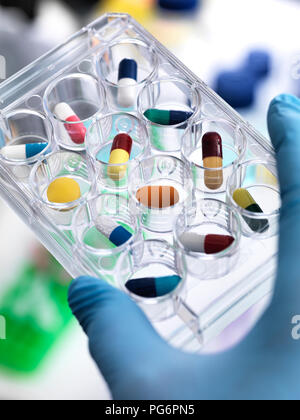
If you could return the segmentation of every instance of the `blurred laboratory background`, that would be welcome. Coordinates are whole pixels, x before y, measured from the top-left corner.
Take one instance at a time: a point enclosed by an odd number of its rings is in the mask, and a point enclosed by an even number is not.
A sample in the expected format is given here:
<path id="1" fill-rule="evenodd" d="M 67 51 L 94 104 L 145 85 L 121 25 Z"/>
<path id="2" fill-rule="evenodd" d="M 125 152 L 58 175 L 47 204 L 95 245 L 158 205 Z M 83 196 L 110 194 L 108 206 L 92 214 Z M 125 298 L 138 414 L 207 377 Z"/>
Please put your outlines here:
<path id="1" fill-rule="evenodd" d="M 275 95 L 284 92 L 300 95 L 300 53 L 299 36 L 300 2 L 295 0 L 90 0 L 0 0 L 0 56 L 5 58 L 6 67 L 4 73 L 2 57 L 0 80 L 10 76 L 64 40 L 86 24 L 106 12 L 126 12 L 131 14 L 202 79 L 215 90 L 262 133 L 267 136 L 266 115 L 269 102 Z M 1 265 L 0 288 L 0 314 L 9 320 L 10 329 L 7 333 L 9 339 L 0 341 L 0 399 L 110 399 L 109 391 L 89 355 L 86 339 L 72 317 L 67 305 L 67 286 L 70 279 L 60 266 L 38 243 L 26 226 L 0 200 Z"/>

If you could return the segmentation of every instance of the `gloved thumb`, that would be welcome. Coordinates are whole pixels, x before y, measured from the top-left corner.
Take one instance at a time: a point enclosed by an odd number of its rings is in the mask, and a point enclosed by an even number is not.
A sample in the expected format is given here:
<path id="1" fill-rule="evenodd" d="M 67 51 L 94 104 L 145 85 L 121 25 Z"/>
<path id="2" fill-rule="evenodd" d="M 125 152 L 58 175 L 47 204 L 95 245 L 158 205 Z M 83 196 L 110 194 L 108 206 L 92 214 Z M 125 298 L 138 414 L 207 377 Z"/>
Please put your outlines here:
<path id="1" fill-rule="evenodd" d="M 90 352 L 106 380 L 114 396 L 121 395 L 126 395 L 126 386 L 129 394 L 131 380 L 137 382 L 141 378 L 147 379 L 147 375 L 151 375 L 157 363 L 161 362 L 161 357 L 171 349 L 157 333 L 142 311 L 126 294 L 98 279 L 87 277 L 82 277 L 73 281 L 69 290 L 69 303 L 73 313 L 78 320 L 89 339 Z"/>
<path id="2" fill-rule="evenodd" d="M 280 95 L 271 102 L 268 115 L 268 123 L 269 131 L 276 153 L 279 179 L 280 183 L 282 203 L 280 227 L 279 273 L 279 278 L 285 279 L 289 278 L 289 283 L 283 282 L 279 286 L 279 296 L 282 298 L 288 293 L 290 299 L 292 295 L 299 297 L 291 285 L 293 280 L 298 282 L 300 273 L 299 268 L 300 243 L 299 239 L 300 235 L 300 158 L 300 101 L 297 97 L 290 95 Z"/>
<path id="3" fill-rule="evenodd" d="M 300 161 L 300 101 L 297 97 L 290 95 L 284 94 L 276 97 L 270 104 L 268 115 L 268 126 L 271 139 L 277 155 L 277 161 L 282 198 L 282 205 L 283 209 L 294 204 L 300 200 L 300 173 L 299 169 Z"/>

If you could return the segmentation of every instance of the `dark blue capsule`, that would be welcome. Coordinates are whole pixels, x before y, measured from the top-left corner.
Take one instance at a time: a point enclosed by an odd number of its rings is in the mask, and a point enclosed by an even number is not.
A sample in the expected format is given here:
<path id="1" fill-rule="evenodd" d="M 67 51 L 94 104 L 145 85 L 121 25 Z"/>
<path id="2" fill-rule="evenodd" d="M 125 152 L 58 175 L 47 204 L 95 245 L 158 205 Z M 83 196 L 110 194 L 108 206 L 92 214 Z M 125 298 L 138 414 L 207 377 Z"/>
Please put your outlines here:
<path id="1" fill-rule="evenodd" d="M 138 68 L 137 63 L 135 60 L 131 59 L 124 59 L 120 62 L 119 69 L 118 80 L 120 80 L 128 78 L 137 81 L 137 76 Z"/>
<path id="2" fill-rule="evenodd" d="M 138 296 L 149 298 L 154 298 L 164 296 L 172 292 L 178 286 L 182 279 L 178 276 L 174 275 L 175 276 L 170 276 L 151 278 L 144 278 L 129 280 L 126 284 L 126 288 L 132 293 Z"/>

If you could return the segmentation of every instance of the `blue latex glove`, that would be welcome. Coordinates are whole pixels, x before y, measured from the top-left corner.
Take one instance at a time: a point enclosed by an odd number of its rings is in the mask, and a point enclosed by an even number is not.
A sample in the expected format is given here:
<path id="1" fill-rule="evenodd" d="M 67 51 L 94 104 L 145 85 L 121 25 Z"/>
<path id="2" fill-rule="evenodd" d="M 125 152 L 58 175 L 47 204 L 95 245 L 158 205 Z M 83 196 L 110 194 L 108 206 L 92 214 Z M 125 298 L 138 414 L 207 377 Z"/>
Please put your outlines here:
<path id="1" fill-rule="evenodd" d="M 270 133 L 277 155 L 282 195 L 282 207 L 278 279 L 273 302 L 258 324 L 243 342 L 230 351 L 217 355 L 200 356 L 186 354 L 171 347 L 160 338 L 137 305 L 121 292 L 96 279 L 82 277 L 74 281 L 70 287 L 69 300 L 71 308 L 88 336 L 91 354 L 105 378 L 115 399 L 293 399 L 300 398 L 300 366 L 298 362 L 300 342 L 292 340 L 292 318 L 300 312 L 300 161 L 300 102 L 297 98 L 287 95 L 281 95 L 271 102 L 268 118 Z"/>

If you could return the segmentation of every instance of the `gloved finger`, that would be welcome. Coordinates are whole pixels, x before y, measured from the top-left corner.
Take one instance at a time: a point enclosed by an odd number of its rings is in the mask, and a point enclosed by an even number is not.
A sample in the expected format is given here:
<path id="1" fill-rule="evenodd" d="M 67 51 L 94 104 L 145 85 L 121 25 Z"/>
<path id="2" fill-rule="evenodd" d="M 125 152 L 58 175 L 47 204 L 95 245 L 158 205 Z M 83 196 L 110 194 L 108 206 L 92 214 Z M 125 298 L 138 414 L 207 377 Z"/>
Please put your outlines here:
<path id="1" fill-rule="evenodd" d="M 290 299 L 298 299 L 298 288 L 292 288 L 297 285 L 292 282 L 299 282 L 300 270 L 299 260 L 300 250 L 300 173 L 299 169 L 300 165 L 300 100 L 294 96 L 288 95 L 280 95 L 273 100 L 270 106 L 268 116 L 268 123 L 270 135 L 277 155 L 277 161 L 282 200 L 280 228 L 279 265 L 279 278 L 289 280 L 286 282 L 281 281 L 277 286 L 278 296 L 278 301 L 281 302 L 286 298 Z"/>
<path id="2" fill-rule="evenodd" d="M 276 152 L 282 198 L 282 204 L 284 208 L 298 203 L 300 198 L 300 171 L 298 170 L 300 161 L 300 99 L 291 95 L 283 94 L 275 98 L 270 105 L 268 115 L 268 125 L 270 136 Z"/>
<path id="3" fill-rule="evenodd" d="M 102 280 L 88 277 L 82 277 L 72 282 L 69 291 L 69 303 L 72 310 L 88 337 L 91 354 L 105 378 L 114 395 L 117 395 L 121 388 L 127 387 L 133 376 L 147 377 L 151 372 L 162 355 L 169 347 L 157 333 L 140 308 L 124 293 L 112 287 Z M 124 397 L 124 388 L 121 393 Z"/>

